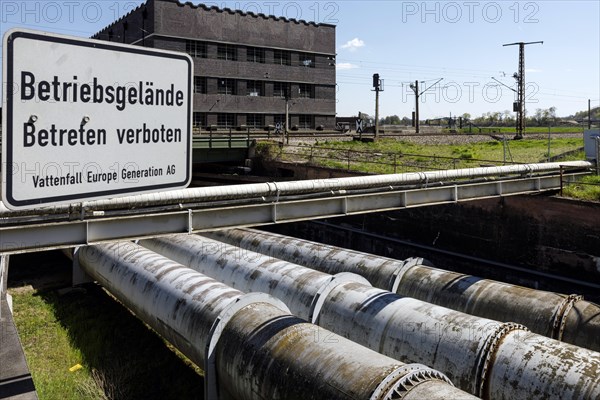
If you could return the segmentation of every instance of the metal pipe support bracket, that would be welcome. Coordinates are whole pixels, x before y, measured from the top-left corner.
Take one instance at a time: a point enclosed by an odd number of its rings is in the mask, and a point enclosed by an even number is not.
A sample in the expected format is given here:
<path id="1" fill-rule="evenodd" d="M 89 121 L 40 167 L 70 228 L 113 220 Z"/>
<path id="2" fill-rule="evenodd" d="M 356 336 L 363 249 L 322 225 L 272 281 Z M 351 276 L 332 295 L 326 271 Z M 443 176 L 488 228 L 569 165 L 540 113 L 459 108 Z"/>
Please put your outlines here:
<path id="1" fill-rule="evenodd" d="M 214 322 L 210 330 L 205 352 L 205 364 L 204 368 L 205 380 L 204 384 L 205 390 L 205 399 L 218 400 L 219 396 L 216 367 L 216 349 L 220 338 L 230 320 L 242 309 L 253 304 L 270 304 L 286 312 L 291 314 L 289 308 L 280 300 L 266 293 L 257 293 L 255 292 L 242 295 L 222 310 L 222 311 Z"/>
<path id="2" fill-rule="evenodd" d="M 333 289 L 342 284 L 351 282 L 358 283 L 371 287 L 372 286 L 367 279 L 357 274 L 346 272 L 341 272 L 333 276 L 319 288 L 311 304 L 309 316 L 309 321 L 314 324 L 318 324 L 319 315 L 327 297 Z"/>
<path id="3" fill-rule="evenodd" d="M 412 257 L 404 260 L 401 266 L 396 269 L 392 275 L 391 284 L 388 290 L 393 293 L 398 293 L 398 289 L 403 278 L 406 273 L 413 267 L 419 265 L 430 267 L 435 267 L 433 263 L 426 259 L 419 257 Z"/>

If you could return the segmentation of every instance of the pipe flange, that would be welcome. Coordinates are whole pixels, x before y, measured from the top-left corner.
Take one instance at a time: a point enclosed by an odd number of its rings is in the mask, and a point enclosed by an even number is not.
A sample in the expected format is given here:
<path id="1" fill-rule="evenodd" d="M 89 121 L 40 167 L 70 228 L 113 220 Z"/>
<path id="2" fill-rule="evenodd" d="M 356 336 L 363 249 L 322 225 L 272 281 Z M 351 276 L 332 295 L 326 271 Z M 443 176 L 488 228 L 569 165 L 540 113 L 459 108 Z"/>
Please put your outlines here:
<path id="1" fill-rule="evenodd" d="M 566 324 L 567 318 L 569 313 L 574 306 L 577 301 L 583 300 L 584 296 L 572 294 L 564 298 L 561 304 L 558 306 L 556 311 L 552 318 L 552 338 L 558 340 L 562 340 L 562 338 Z"/>
<path id="2" fill-rule="evenodd" d="M 312 301 L 308 320 L 313 324 L 317 324 L 320 312 L 329 293 L 338 286 L 345 283 L 351 282 L 363 284 L 367 286 L 372 286 L 368 280 L 362 276 L 354 273 L 346 272 L 341 272 L 333 276 L 319 288 L 315 296 Z"/>
<path id="3" fill-rule="evenodd" d="M 385 378 L 375 390 L 369 400 L 400 400 L 416 386 L 424 382 L 435 380 L 441 381 L 453 386 L 453 384 L 447 376 L 438 371 L 420 364 L 406 364 L 397 369 Z"/>
<path id="4" fill-rule="evenodd" d="M 216 348 L 219 340 L 226 326 L 233 317 L 242 309 L 250 305 L 260 303 L 265 303 L 270 304 L 286 312 L 291 314 L 289 308 L 280 300 L 270 295 L 263 293 L 247 293 L 239 297 L 224 308 L 214 322 L 209 332 L 209 339 L 206 346 L 205 353 L 205 363 L 204 367 L 205 377 L 205 399 L 219 399 L 217 388 L 216 363 Z"/>
<path id="5" fill-rule="evenodd" d="M 499 324 L 489 336 L 486 339 L 484 344 L 480 352 L 476 365 L 476 370 L 475 389 L 478 397 L 482 398 L 485 391 L 487 373 L 493 355 L 496 351 L 502 339 L 510 332 L 517 330 L 529 331 L 528 328 L 522 325 L 510 322 Z"/>

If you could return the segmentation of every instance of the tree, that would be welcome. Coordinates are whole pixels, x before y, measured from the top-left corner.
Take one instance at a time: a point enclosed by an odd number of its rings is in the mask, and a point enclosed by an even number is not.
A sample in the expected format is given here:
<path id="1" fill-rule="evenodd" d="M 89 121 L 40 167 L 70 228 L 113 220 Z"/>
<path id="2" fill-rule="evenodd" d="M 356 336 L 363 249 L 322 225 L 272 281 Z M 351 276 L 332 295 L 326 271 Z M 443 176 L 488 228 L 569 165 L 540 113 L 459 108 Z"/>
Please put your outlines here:
<path id="1" fill-rule="evenodd" d="M 392 115 L 394 116 L 388 116 L 386 117 L 382 120 L 383 124 L 390 125 L 399 125 L 401 121 L 399 117 L 396 115 Z"/>
<path id="2" fill-rule="evenodd" d="M 512 113 L 508 110 L 504 110 L 503 115 L 503 125 L 505 126 L 509 126 L 514 125 L 515 121 L 516 122 L 514 117 Z"/>

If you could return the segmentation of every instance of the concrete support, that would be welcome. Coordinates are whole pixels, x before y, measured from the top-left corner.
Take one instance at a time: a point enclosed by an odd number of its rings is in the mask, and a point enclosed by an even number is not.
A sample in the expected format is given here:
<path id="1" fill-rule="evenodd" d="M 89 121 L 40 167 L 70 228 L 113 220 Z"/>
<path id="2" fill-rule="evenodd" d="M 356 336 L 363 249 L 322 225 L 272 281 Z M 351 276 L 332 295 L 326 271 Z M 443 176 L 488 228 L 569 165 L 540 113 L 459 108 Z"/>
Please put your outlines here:
<path id="1" fill-rule="evenodd" d="M 498 322 L 468 315 L 413 299 L 407 298 L 358 282 L 343 282 L 328 290 L 320 298 L 318 288 L 327 285 L 326 276 L 310 269 L 197 236 L 181 235 L 139 242 L 144 246 L 244 291 L 251 292 L 258 288 L 280 296 L 295 314 L 304 318 L 310 317 L 309 297 L 316 292 L 317 296 L 312 302 L 323 302 L 318 315 L 312 314 L 313 320 L 323 327 L 396 359 L 428 365 L 444 373 L 463 390 L 483 398 L 499 398 L 522 399 L 557 397 L 575 399 L 586 399 L 600 396 L 600 354 L 530 333 L 523 326 Z"/>
<path id="2" fill-rule="evenodd" d="M 72 284 L 74 287 L 80 285 L 93 282 L 95 280 L 89 276 L 81 267 L 77 253 L 82 247 L 77 247 L 73 249 L 66 249 L 63 251 L 68 257 L 72 259 L 73 263 L 72 268 Z"/>
<path id="3" fill-rule="evenodd" d="M 8 307 L 12 314 L 12 300 L 7 290 L 8 279 L 9 255 L 0 255 L 0 300 L 6 299 Z M 0 308 L 0 318 L 2 318 L 2 312 Z"/>
<path id="4" fill-rule="evenodd" d="M 248 229 L 238 229 L 211 233 L 204 235 L 242 248 L 279 258 L 330 274 L 352 272 L 364 276 L 373 286 L 473 315 L 500 321 L 510 321 L 524 325 L 533 332 L 600 352 L 600 306 L 586 301 L 580 296 L 560 294 L 536 290 L 435 268 L 422 258 L 415 258 L 402 261 L 285 236 Z"/>
<path id="5" fill-rule="evenodd" d="M 207 381 L 216 383 L 207 389 L 205 399 L 269 399 L 273 398 L 332 399 L 384 399 L 395 398 L 420 399 L 473 398 L 451 385 L 444 375 L 421 365 L 407 365 L 372 351 L 346 339 L 292 316 L 281 302 L 265 295 L 254 294 L 249 297 L 234 289 L 132 243 L 117 243 L 81 248 L 77 253 L 82 269 L 105 287 L 139 317 L 192 360 L 208 372 Z"/>
<path id="6" fill-rule="evenodd" d="M 13 319 L 13 312 L 12 299 L 7 290 L 8 280 L 8 276 L 9 256 L 4 255 L 0 255 L 0 399 L 33 400 L 38 400 L 36 390 L 25 357 L 22 345 L 20 341 L 17 329 Z"/>

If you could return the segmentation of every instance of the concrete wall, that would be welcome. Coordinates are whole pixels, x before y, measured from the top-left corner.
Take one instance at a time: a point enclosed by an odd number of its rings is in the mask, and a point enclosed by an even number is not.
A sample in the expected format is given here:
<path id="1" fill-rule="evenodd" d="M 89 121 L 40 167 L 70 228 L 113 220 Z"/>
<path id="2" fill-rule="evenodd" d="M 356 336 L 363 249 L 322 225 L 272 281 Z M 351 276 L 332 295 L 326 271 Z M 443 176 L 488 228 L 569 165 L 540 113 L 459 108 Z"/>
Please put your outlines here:
<path id="1" fill-rule="evenodd" d="M 293 180 L 322 179 L 335 178 L 353 176 L 361 176 L 365 174 L 351 171 L 338 170 L 330 168 L 315 167 L 308 164 L 272 161 L 271 161 L 267 163 L 259 164 L 260 171 L 264 176 L 275 177 L 293 178 Z"/>

